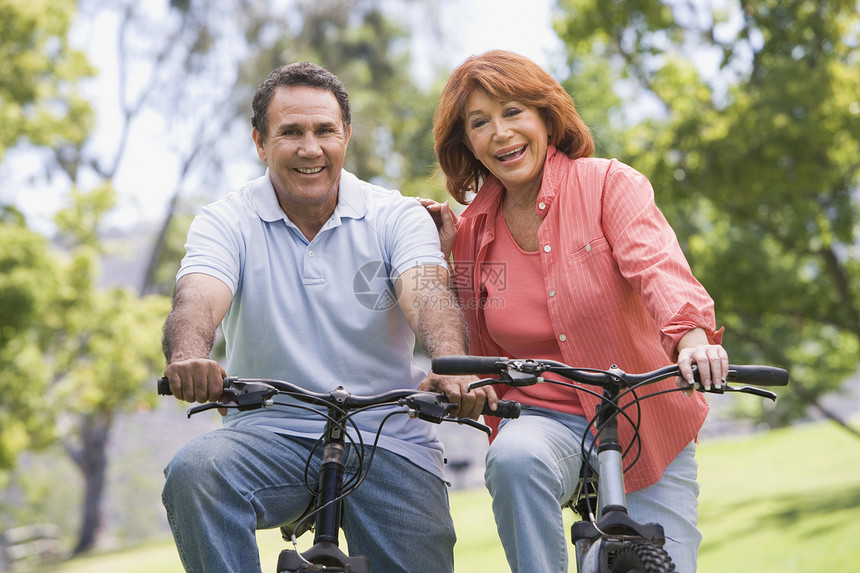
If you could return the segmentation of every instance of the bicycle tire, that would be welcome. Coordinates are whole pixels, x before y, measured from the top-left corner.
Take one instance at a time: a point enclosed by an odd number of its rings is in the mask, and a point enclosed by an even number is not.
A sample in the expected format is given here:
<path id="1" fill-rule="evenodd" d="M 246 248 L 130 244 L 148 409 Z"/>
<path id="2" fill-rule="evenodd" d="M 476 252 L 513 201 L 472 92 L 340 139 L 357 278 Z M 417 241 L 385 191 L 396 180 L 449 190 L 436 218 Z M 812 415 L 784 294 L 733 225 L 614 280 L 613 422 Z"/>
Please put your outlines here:
<path id="1" fill-rule="evenodd" d="M 648 540 L 636 540 L 625 543 L 623 547 L 609 556 L 609 572 L 614 573 L 671 573 L 675 571 L 675 566 L 667 552 L 660 546 Z"/>

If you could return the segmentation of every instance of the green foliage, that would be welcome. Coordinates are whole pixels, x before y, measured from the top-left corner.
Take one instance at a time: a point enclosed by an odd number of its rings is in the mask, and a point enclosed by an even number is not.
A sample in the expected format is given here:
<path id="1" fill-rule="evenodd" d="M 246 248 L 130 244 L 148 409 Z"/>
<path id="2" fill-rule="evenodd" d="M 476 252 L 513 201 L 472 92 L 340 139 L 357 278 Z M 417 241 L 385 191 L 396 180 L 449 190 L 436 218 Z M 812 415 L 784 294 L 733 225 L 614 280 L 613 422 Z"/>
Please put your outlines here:
<path id="1" fill-rule="evenodd" d="M 53 414 L 46 392 L 55 375 L 51 367 L 51 344 L 54 334 L 48 317 L 59 311 L 57 304 L 61 290 L 66 289 L 56 257 L 51 253 L 47 240 L 27 229 L 22 215 L 10 207 L 0 206 L 0 358 L 0 371 L 4 378 L 4 390 L 0 397 L 0 470 L 10 467 L 22 450 L 44 446 L 53 435 Z M 73 0 L 0 0 L 0 126 L 0 160 L 8 148 L 24 138 L 34 145 L 52 147 L 60 158 L 66 156 L 66 150 L 80 147 L 93 123 L 90 107 L 78 94 L 77 81 L 94 73 L 82 53 L 69 47 L 67 35 L 76 5 Z"/>
<path id="2" fill-rule="evenodd" d="M 0 0 L 0 126 L 0 160 L 8 147 L 15 145 L 19 137 L 24 137 L 37 145 L 49 145 L 55 147 L 79 145 L 92 127 L 94 118 L 88 105 L 77 92 L 77 81 L 94 73 L 82 52 L 70 48 L 66 37 L 76 6 L 75 0 Z"/>
<path id="3" fill-rule="evenodd" d="M 82 191 L 77 188 L 72 188 L 67 195 L 72 205 L 56 213 L 55 220 L 59 236 L 70 246 L 82 246 L 99 249 L 99 224 L 107 213 L 116 205 L 116 192 L 109 182 L 103 182 L 100 186 L 88 191 Z"/>
<path id="4" fill-rule="evenodd" d="M 49 307 L 58 285 L 58 278 L 53 267 L 46 239 L 20 225 L 0 222 L 0 321 L 0 374 L 3 378 L 3 390 L 0 394 L 0 455 L 0 470 L 10 467 L 19 453 L 29 448 L 43 446 L 52 435 L 50 410 L 45 407 L 44 395 L 51 377 L 44 365 L 43 343 L 45 336 L 41 319 Z"/>
<path id="5" fill-rule="evenodd" d="M 115 201 L 115 193 L 109 184 L 85 193 L 74 191 L 69 196 L 71 205 L 57 213 L 57 224 L 62 236 L 73 246 L 62 268 L 63 280 L 56 302 L 61 311 L 46 319 L 55 333 L 52 351 L 57 371 L 52 393 L 67 413 L 89 416 L 95 414 L 110 416 L 119 411 L 139 407 L 142 400 L 151 404 L 154 398 L 142 384 L 163 362 L 160 346 L 161 326 L 169 310 L 169 300 L 163 296 L 140 297 L 128 287 L 99 288 L 99 222 Z"/>
<path id="6" fill-rule="evenodd" d="M 719 321 L 728 328 L 725 343 L 733 362 L 768 362 L 789 368 L 796 387 L 813 397 L 837 389 L 860 365 L 860 260 L 857 243 L 860 224 L 860 19 L 854 1 L 761 0 L 703 6 L 646 0 L 561 0 L 557 30 L 567 46 L 572 72 L 567 84 L 576 97 L 579 89 L 592 99 L 598 94 L 588 86 L 601 62 L 604 74 L 599 87 L 614 86 L 616 100 L 578 105 L 597 132 L 610 134 L 600 152 L 614 155 L 645 173 L 653 184 L 659 204 L 675 228 L 697 276 L 716 299 Z M 772 411 L 759 413 L 771 423 L 784 423 L 803 414 L 806 404 L 791 393 Z"/>
<path id="7" fill-rule="evenodd" d="M 70 420 L 72 415 L 112 414 L 119 411 L 151 406 L 154 396 L 142 385 L 162 363 L 159 338 L 161 326 L 169 310 L 169 298 L 161 296 L 139 297 L 126 287 L 100 288 L 98 222 L 115 199 L 111 186 L 104 186 L 87 193 L 71 192 L 72 205 L 58 214 L 58 226 L 65 234 L 70 249 L 60 253 L 51 250 L 46 239 L 18 224 L 0 223 L 0 367 L 4 380 L 4 390 L 0 395 L 0 469 L 9 468 L 20 451 L 45 445 L 53 435 L 55 415 Z M 75 432 L 64 432 L 64 439 L 74 439 Z"/>

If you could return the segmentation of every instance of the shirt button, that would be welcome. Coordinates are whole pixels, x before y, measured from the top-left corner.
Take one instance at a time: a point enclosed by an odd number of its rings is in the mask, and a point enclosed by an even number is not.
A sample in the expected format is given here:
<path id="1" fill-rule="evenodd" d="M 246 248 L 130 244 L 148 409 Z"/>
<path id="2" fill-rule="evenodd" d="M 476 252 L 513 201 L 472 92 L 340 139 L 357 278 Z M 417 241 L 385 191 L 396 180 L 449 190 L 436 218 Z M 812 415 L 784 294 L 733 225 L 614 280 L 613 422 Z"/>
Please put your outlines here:
<path id="1" fill-rule="evenodd" d="M 567 338 L 565 334 L 562 334 L 559 336 L 559 340 L 562 342 L 566 341 L 566 337 Z"/>
<path id="2" fill-rule="evenodd" d="M 549 245 L 545 245 L 543 249 L 547 253 L 551 251 L 551 246 Z"/>
<path id="3" fill-rule="evenodd" d="M 315 255 L 313 251 L 308 251 L 308 256 L 311 258 L 313 258 Z"/>
<path id="4" fill-rule="evenodd" d="M 589 243 L 585 248 L 586 252 L 590 252 L 592 249 L 591 245 Z"/>
<path id="5" fill-rule="evenodd" d="M 553 289 L 552 288 L 549 292 L 549 295 L 550 297 L 554 297 L 556 295 L 556 291 Z"/>
<path id="6" fill-rule="evenodd" d="M 546 204 L 544 202 L 540 202 L 538 205 L 539 209 L 543 210 L 544 208 L 545 210 Z"/>

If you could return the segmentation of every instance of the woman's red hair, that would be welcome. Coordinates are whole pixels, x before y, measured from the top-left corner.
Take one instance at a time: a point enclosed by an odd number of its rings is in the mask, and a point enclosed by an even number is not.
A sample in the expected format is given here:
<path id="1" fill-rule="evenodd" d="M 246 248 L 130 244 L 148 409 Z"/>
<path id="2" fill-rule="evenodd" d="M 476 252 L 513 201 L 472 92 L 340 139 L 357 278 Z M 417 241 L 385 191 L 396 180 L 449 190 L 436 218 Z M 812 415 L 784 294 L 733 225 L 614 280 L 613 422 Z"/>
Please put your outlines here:
<path id="1" fill-rule="evenodd" d="M 472 91 L 482 88 L 491 98 L 501 101 L 513 100 L 537 109 L 546 122 L 550 137 L 549 143 L 573 159 L 591 156 L 595 147 L 589 129 L 577 112 L 572 98 L 556 80 L 530 59 L 509 51 L 493 50 L 479 55 L 471 56 L 452 72 L 441 95 L 434 114 L 434 147 L 441 169 L 446 177 L 446 186 L 449 194 L 461 204 L 468 204 L 467 193 L 476 192 L 481 183 L 490 173 L 465 145 L 465 106 Z"/>

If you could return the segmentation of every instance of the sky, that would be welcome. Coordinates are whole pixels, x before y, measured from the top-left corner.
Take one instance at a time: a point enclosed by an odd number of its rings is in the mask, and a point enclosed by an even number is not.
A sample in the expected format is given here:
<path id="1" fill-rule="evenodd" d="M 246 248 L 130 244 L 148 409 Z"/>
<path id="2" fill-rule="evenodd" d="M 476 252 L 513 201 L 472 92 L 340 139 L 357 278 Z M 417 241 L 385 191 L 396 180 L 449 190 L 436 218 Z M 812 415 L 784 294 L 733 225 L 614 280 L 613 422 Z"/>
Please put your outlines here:
<path id="1" fill-rule="evenodd" d="M 507 49 L 523 54 L 548 69 L 563 47 L 551 28 L 551 6 L 555 0 L 529 0 L 527 10 L 521 0 L 471 0 L 467 2 L 453 0 L 437 4 L 443 29 L 447 38 L 443 47 L 433 45 L 417 36 L 413 51 L 420 76 L 421 64 L 435 51 L 443 51 L 451 69 L 470 55 L 496 48 Z M 113 226 L 131 227 L 140 222 L 160 221 L 178 177 L 178 167 L 168 148 L 160 118 L 150 117 L 136 125 L 128 145 L 125 159 L 114 181 L 119 194 L 119 204 L 109 219 Z M 61 178 L 52 186 L 32 187 L 20 173 L 38 171 L 42 158 L 35 154 L 10 152 L 0 168 L 1 180 L 12 183 L 12 191 L 1 191 L 5 200 L 12 194 L 17 206 L 23 210 L 34 228 L 50 233 L 53 227 L 51 220 L 63 191 Z M 106 35 L 102 38 L 98 37 L 99 30 L 110 30 L 110 22 L 99 22 L 78 33 L 93 63 L 103 70 L 112 70 L 113 38 Z M 99 112 L 100 125 L 96 134 L 96 141 L 112 142 L 118 125 L 109 119 L 112 114 L 110 99 L 114 80 L 106 77 L 103 99 L 96 88 L 94 105 Z M 225 192 L 239 187 L 244 181 L 245 173 L 240 170 L 236 180 L 225 185 Z M 410 14 L 414 24 L 420 31 L 422 13 L 417 11 Z M 249 135 L 248 142 L 249 155 L 253 158 L 253 148 Z"/>
<path id="2" fill-rule="evenodd" d="M 561 43 L 551 28 L 551 5 L 555 4 L 555 0 L 530 0 L 526 2 L 519 0 L 470 0 L 466 2 L 445 2 L 442 11 L 442 21 L 449 38 L 444 49 L 452 54 L 452 67 L 470 55 L 497 48 L 515 51 L 534 60 L 543 66 L 550 66 L 553 55 L 561 50 Z"/>

